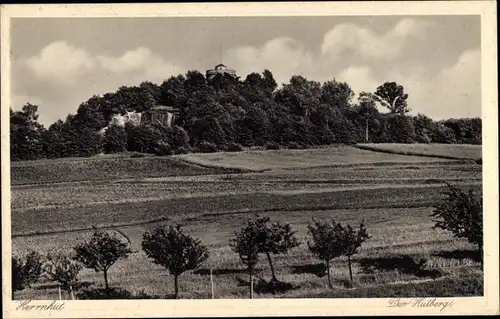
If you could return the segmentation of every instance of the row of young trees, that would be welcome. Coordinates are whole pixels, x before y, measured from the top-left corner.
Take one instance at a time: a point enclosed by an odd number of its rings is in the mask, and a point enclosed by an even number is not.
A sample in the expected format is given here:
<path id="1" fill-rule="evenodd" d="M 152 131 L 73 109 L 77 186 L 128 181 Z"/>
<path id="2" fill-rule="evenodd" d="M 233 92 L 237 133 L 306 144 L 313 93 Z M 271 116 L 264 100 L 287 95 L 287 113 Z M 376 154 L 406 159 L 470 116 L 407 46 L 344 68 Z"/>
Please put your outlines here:
<path id="1" fill-rule="evenodd" d="M 408 97 L 403 87 L 394 82 L 387 82 L 379 86 L 374 93 L 361 92 L 357 101 L 353 91 L 347 83 L 333 80 L 322 83 L 309 80 L 301 76 L 294 76 L 279 88 L 270 70 L 265 70 L 262 74 L 251 73 L 243 80 L 220 74 L 210 81 L 198 71 L 189 71 L 184 75 L 172 76 L 159 85 L 146 81 L 137 86 L 120 87 L 116 92 L 93 97 L 79 106 L 76 114 L 70 114 L 64 121 L 59 120 L 45 129 L 38 121 L 38 106 L 27 103 L 20 111 L 11 111 L 11 156 L 13 160 L 78 156 L 91 156 L 101 152 L 112 152 L 126 150 L 153 153 L 159 148 L 161 153 L 184 152 L 194 149 L 225 150 L 241 146 L 254 146 L 304 148 L 318 145 L 365 142 L 384 143 L 481 143 L 481 118 L 434 121 L 425 115 L 409 116 Z M 172 138 L 160 136 L 171 134 L 156 126 L 146 125 L 135 131 L 130 127 L 112 129 L 107 138 L 100 133 L 104 128 L 109 126 L 113 117 L 128 112 L 143 112 L 158 104 L 173 106 L 180 112 L 173 122 L 180 140 L 173 143 Z M 138 135 L 153 142 L 145 145 L 135 142 Z M 388 113 L 381 113 L 376 105 L 387 108 Z"/>
<path id="2" fill-rule="evenodd" d="M 12 257 L 13 292 L 21 290 L 38 281 L 42 275 L 51 281 L 58 283 L 61 288 L 71 294 L 79 285 L 78 273 L 85 267 L 104 274 L 105 291 L 111 291 L 108 278 L 109 270 L 118 260 L 126 258 L 132 253 L 129 244 L 108 232 L 96 229 L 91 239 L 74 247 L 74 253 L 72 257 L 62 254 L 48 254 L 44 263 L 41 255 L 34 251 L 28 254 L 24 263 L 18 258 Z M 270 266 L 272 279 L 270 283 L 274 285 L 279 284 L 271 255 L 286 254 L 290 249 L 301 245 L 290 225 L 277 222 L 271 223 L 270 217 L 257 216 L 246 224 L 231 241 L 231 246 L 247 269 L 250 276 L 250 281 L 253 281 L 254 268 L 261 255 L 265 255 Z M 197 268 L 209 257 L 209 251 L 199 240 L 184 233 L 180 224 L 176 226 L 160 227 L 143 234 L 142 249 L 153 262 L 167 269 L 174 278 L 174 294 L 178 299 L 179 289 L 179 276 L 186 272 Z M 328 281 L 331 288 L 330 263 L 332 259 L 344 255 L 348 257 L 350 278 L 352 282 L 351 258 L 365 240 L 369 237 L 362 222 L 358 231 L 348 225 L 344 227 L 340 223 L 315 221 L 308 225 L 311 240 L 307 242 L 310 251 L 321 260 L 325 262 L 328 270 Z"/>
<path id="3" fill-rule="evenodd" d="M 95 229 L 93 237 L 88 241 L 74 247 L 75 255 L 71 258 L 61 254 L 49 255 L 43 267 L 40 255 L 36 252 L 29 253 L 24 262 L 18 258 L 12 257 L 12 285 L 13 293 L 24 288 L 37 281 L 43 271 L 49 279 L 59 283 L 62 288 L 71 293 L 78 284 L 78 274 L 83 265 L 98 272 L 103 272 L 106 291 L 110 291 L 108 279 L 108 271 L 119 259 L 126 258 L 131 253 L 130 245 L 104 231 Z M 263 254 L 269 263 L 272 278 L 270 284 L 274 285 L 279 284 L 271 255 L 286 254 L 291 249 L 300 245 L 290 224 L 283 224 L 279 222 L 271 222 L 270 218 L 265 216 L 256 216 L 237 232 L 230 245 L 245 266 L 253 283 L 254 268 Z M 144 232 L 142 242 L 142 249 L 153 262 L 167 269 L 174 277 L 175 297 L 178 297 L 179 289 L 178 278 L 184 272 L 196 269 L 209 257 L 209 251 L 200 240 L 185 234 L 180 225 L 157 228 L 151 232 Z M 445 199 L 436 206 L 432 215 L 435 219 L 435 227 L 449 231 L 459 238 L 466 238 L 469 242 L 477 245 L 481 255 L 481 264 L 483 253 L 482 197 L 473 190 L 465 191 L 449 184 L 449 190 Z M 348 224 L 343 225 L 334 221 L 314 220 L 308 224 L 309 239 L 307 245 L 310 252 L 325 264 L 329 287 L 332 288 L 330 272 L 331 261 L 341 256 L 347 257 L 351 285 L 353 281 L 351 257 L 356 254 L 361 246 L 370 236 L 362 221 L 356 230 Z"/>

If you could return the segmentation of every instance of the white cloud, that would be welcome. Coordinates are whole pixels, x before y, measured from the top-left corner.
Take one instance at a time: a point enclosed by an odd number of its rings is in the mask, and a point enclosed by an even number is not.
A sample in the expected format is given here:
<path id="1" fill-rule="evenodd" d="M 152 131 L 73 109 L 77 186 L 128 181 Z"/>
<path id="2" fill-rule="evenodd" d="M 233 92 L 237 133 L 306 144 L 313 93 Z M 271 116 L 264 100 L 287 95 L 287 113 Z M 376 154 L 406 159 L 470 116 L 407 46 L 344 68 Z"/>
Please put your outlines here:
<path id="1" fill-rule="evenodd" d="M 69 85 L 75 84 L 76 77 L 92 70 L 95 64 L 93 59 L 85 50 L 76 48 L 66 42 L 59 41 L 51 43 L 42 49 L 39 55 L 31 57 L 26 60 L 26 64 L 35 74 L 39 78 L 57 82 L 58 84 Z"/>
<path id="2" fill-rule="evenodd" d="M 481 58 L 479 50 L 469 50 L 462 54 L 455 65 L 445 69 L 441 72 L 439 77 L 440 89 L 440 94 L 443 100 L 446 100 L 446 113 L 464 117 L 470 117 L 481 116 L 481 98 L 478 92 L 481 92 Z"/>
<path id="3" fill-rule="evenodd" d="M 470 50 L 462 53 L 455 63 L 451 66 L 438 71 L 436 75 L 431 77 L 425 74 L 424 67 L 420 66 L 413 67 L 411 72 L 405 74 L 395 71 L 388 73 L 388 78 L 404 86 L 405 92 L 409 94 L 408 105 L 412 110 L 412 114 L 422 113 L 432 118 L 441 119 L 467 117 L 481 117 L 481 79 L 480 75 L 481 69 L 481 60 L 479 50 Z"/>
<path id="4" fill-rule="evenodd" d="M 279 84 L 288 82 L 292 75 L 302 75 L 309 79 L 323 82 L 332 78 L 349 83 L 355 92 L 375 90 L 377 86 L 387 81 L 395 81 L 404 86 L 409 96 L 408 103 L 414 114 L 420 112 L 435 118 L 480 116 L 480 55 L 478 50 L 465 51 L 451 67 L 440 70 L 437 64 L 419 63 L 420 51 L 413 60 L 405 55 L 414 41 L 426 41 L 425 33 L 430 25 L 417 19 L 403 19 L 387 32 L 379 34 L 370 29 L 352 24 L 341 24 L 324 34 L 323 41 L 316 47 L 305 47 L 301 42 L 289 37 L 274 38 L 258 47 L 248 46 L 233 47 L 225 52 L 223 62 L 243 78 L 251 72 L 261 72 L 265 69 L 271 70 Z M 40 119 L 46 119 L 46 123 L 51 123 L 58 118 L 75 112 L 79 104 L 93 95 L 114 91 L 123 85 L 136 85 L 146 80 L 158 83 L 171 75 L 175 75 L 188 71 L 182 65 L 178 65 L 143 46 L 132 48 L 114 56 L 103 54 L 93 56 L 82 48 L 78 48 L 61 41 L 51 43 L 34 56 L 23 60 L 25 65 L 36 77 L 28 73 L 25 78 L 36 91 L 29 91 L 24 83 L 13 92 L 15 107 L 20 108 L 27 101 L 35 104 L 43 102 Z M 436 43 L 430 48 L 423 43 L 419 48 L 434 50 Z"/>
<path id="5" fill-rule="evenodd" d="M 149 49 L 144 47 L 139 47 L 124 52 L 116 56 L 102 54 L 94 56 L 82 48 L 75 47 L 65 42 L 53 42 L 42 49 L 38 54 L 22 60 L 21 69 L 28 70 L 26 77 L 31 83 L 31 87 L 36 88 L 36 93 L 30 93 L 41 97 L 30 96 L 26 91 L 25 86 L 21 86 L 13 91 L 13 109 L 19 109 L 28 101 L 34 104 L 39 104 L 40 121 L 47 126 L 60 118 L 65 118 L 70 113 L 74 113 L 80 104 L 95 94 L 101 95 L 108 92 L 114 92 L 122 85 L 137 85 L 144 81 L 159 83 L 169 76 L 183 73 L 187 70 L 181 66 L 171 63 Z"/>
<path id="6" fill-rule="evenodd" d="M 422 39 L 429 24 L 425 22 L 413 19 L 403 19 L 398 22 L 393 29 L 382 35 L 377 34 L 371 30 L 352 24 L 342 24 L 337 26 L 325 34 L 321 48 L 322 55 L 326 58 L 334 59 L 338 58 L 345 53 L 349 53 L 363 58 L 379 60 L 382 59 L 389 60 L 397 57 L 408 41 L 415 40 L 411 38 Z"/>
<path id="7" fill-rule="evenodd" d="M 232 48 L 226 51 L 224 55 L 224 59 L 229 67 L 235 68 L 239 74 L 243 77 L 252 72 L 261 72 L 265 69 L 271 70 L 275 78 L 278 83 L 288 82 L 291 76 L 295 74 L 301 74 L 305 76 L 314 75 L 313 53 L 304 48 L 300 43 L 293 39 L 289 38 L 275 38 L 259 48 L 247 46 Z"/>
<path id="8" fill-rule="evenodd" d="M 350 67 L 340 72 L 336 79 L 340 81 L 346 82 L 350 85 L 354 92 L 359 92 L 363 91 L 368 92 L 374 92 L 377 87 L 381 84 L 374 79 L 373 79 L 370 68 L 366 66 L 360 67 Z"/>
<path id="9" fill-rule="evenodd" d="M 103 69 L 111 71 L 116 73 L 127 72 L 133 71 L 139 69 L 146 67 L 147 63 L 152 57 L 152 53 L 149 49 L 142 47 L 138 47 L 137 49 L 128 51 L 119 57 L 100 55 L 97 57 Z"/>
<path id="10" fill-rule="evenodd" d="M 137 48 L 126 52 L 122 55 L 117 57 L 111 56 L 101 55 L 97 57 L 100 63 L 102 69 L 118 74 L 122 74 L 132 72 L 139 72 L 138 78 L 154 82 L 161 81 L 169 75 L 176 75 L 186 71 L 185 69 L 165 60 L 160 56 L 154 53 L 150 49 L 143 47 L 139 47 Z"/>

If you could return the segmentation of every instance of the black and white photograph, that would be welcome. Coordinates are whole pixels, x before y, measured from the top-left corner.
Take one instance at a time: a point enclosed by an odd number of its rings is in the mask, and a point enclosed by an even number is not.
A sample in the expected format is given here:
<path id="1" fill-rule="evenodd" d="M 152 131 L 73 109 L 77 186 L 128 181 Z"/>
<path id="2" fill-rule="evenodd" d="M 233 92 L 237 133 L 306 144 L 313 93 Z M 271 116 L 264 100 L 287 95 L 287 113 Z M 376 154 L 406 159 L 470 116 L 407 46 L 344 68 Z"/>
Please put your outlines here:
<path id="1" fill-rule="evenodd" d="M 49 315 L 56 318 L 83 300 L 129 300 L 130 307 L 144 300 L 208 300 L 230 302 L 277 301 L 291 298 L 295 302 L 328 300 L 362 309 L 361 299 L 379 300 L 381 310 L 451 314 L 461 302 L 480 301 L 477 312 L 498 313 L 498 303 L 490 293 L 498 284 L 498 210 L 497 100 L 496 61 L 486 59 L 496 52 L 496 27 L 485 30 L 485 16 L 480 13 L 426 13 L 370 14 L 369 10 L 339 15 L 334 8 L 343 4 L 322 2 L 323 14 L 287 14 L 284 6 L 256 3 L 258 14 L 231 14 L 217 14 L 169 15 L 169 4 L 158 5 L 161 10 L 138 16 L 50 16 L 48 6 L 40 15 L 12 16 L 2 23 L 2 198 L 8 201 L 2 205 L 3 268 L 10 278 L 2 288 L 10 303 L 9 318 Z M 496 12 L 493 1 L 459 1 L 467 4 Z M 495 48 L 486 52 L 486 38 Z M 451 10 L 458 1 L 447 4 Z"/>

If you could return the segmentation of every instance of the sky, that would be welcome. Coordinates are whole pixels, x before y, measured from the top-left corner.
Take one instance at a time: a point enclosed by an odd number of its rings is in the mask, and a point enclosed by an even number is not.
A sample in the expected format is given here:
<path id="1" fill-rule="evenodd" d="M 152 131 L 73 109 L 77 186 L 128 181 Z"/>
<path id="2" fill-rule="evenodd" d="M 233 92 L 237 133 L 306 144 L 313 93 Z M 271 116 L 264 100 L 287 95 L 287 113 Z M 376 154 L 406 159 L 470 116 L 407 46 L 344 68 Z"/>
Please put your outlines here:
<path id="1" fill-rule="evenodd" d="M 436 120 L 452 118 L 481 116 L 481 43 L 480 16 L 386 16 L 264 17 L 186 17 L 130 18 L 16 18 L 11 20 L 11 87 L 12 107 L 15 111 L 28 102 L 39 106 L 39 121 L 46 126 L 75 112 L 80 104 L 93 96 L 115 91 L 122 85 L 138 85 L 145 80 L 160 84 L 169 77 L 191 70 L 205 71 L 222 62 L 243 78 L 249 73 L 271 69 L 278 83 L 287 83 L 292 75 L 302 75 L 308 79 L 322 82 L 333 79 L 348 82 L 356 94 L 362 91 L 374 92 L 378 86 L 388 81 L 394 81 L 403 86 L 409 95 L 408 104 L 412 114 L 422 113 Z"/>

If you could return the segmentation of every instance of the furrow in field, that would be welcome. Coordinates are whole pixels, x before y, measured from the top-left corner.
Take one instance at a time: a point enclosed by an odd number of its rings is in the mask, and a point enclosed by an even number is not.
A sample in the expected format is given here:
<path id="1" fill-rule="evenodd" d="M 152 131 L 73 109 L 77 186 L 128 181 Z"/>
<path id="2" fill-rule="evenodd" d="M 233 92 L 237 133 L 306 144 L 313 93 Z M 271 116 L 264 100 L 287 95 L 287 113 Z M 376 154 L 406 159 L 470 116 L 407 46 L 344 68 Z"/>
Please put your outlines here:
<path id="1" fill-rule="evenodd" d="M 364 187 L 356 187 L 325 192 L 310 192 L 283 194 L 271 193 L 255 193 L 196 197 L 186 198 L 174 198 L 149 201 L 135 200 L 131 202 L 117 203 L 105 203 L 68 207 L 54 207 L 38 209 L 15 210 L 11 212 L 12 226 L 13 235 L 26 233 L 78 228 L 104 224 L 138 222 L 162 217 L 173 218 L 181 216 L 198 216 L 204 214 L 250 211 L 281 210 L 318 207 L 342 208 L 387 207 L 406 205 L 411 207 L 422 203 L 431 204 L 439 201 L 446 186 L 440 184 L 430 185 L 385 186 L 376 188 Z M 466 183 L 466 187 L 477 187 L 479 183 Z"/>
<path id="2" fill-rule="evenodd" d="M 419 188 L 429 186 L 443 185 L 444 181 L 430 179 L 418 181 L 412 180 L 391 180 L 381 179 L 379 180 L 360 181 L 352 180 L 305 181 L 289 181 L 285 182 L 279 181 L 238 183 L 234 184 L 229 182 L 223 183 L 199 183 L 195 184 L 171 183 L 167 184 L 151 183 L 144 184 L 139 183 L 107 185 L 103 186 L 87 187 L 82 186 L 74 188 L 69 191 L 61 187 L 49 189 L 45 188 L 26 190 L 13 190 L 12 195 L 12 210 L 17 211 L 35 209 L 63 207 L 76 207 L 106 204 L 118 204 L 138 202 L 144 202 L 167 199 L 180 198 L 209 197 L 233 194 L 256 194 L 260 193 L 285 195 L 289 194 L 329 192 L 386 188 Z M 476 184 L 481 182 L 470 180 L 456 179 L 452 181 L 456 184 Z"/>

